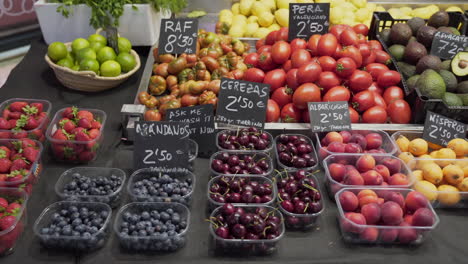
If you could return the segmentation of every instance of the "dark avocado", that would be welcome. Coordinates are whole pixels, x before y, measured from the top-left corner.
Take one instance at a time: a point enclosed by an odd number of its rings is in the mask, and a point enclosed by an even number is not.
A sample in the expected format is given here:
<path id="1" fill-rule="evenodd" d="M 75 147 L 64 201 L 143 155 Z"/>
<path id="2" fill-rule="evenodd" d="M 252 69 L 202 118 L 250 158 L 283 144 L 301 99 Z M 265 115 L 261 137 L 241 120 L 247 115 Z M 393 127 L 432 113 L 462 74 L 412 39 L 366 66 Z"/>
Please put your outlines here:
<path id="1" fill-rule="evenodd" d="M 450 18 L 449 17 L 448 13 L 444 11 L 439 11 L 435 13 L 429 18 L 427 25 L 430 26 L 437 28 L 440 27 L 444 27 L 448 26 Z"/>
<path id="2" fill-rule="evenodd" d="M 384 42 L 384 43 L 389 44 L 390 30 L 390 28 L 387 28 L 385 29 L 379 33 L 380 35 L 380 36 Z"/>
<path id="3" fill-rule="evenodd" d="M 439 57 L 431 55 L 426 55 L 419 60 L 416 66 L 416 73 L 420 74 L 425 71 L 425 70 L 430 69 L 438 71 L 440 68 L 441 61 Z"/>
<path id="4" fill-rule="evenodd" d="M 446 33 L 451 34 L 453 34 L 453 32 L 451 28 L 449 27 L 440 27 L 436 29 L 438 30 L 437 31 Z"/>
<path id="5" fill-rule="evenodd" d="M 456 92 L 460 94 L 463 94 L 468 93 L 468 80 L 466 81 L 460 82 L 457 86 Z"/>
<path id="6" fill-rule="evenodd" d="M 415 75 L 416 73 L 416 66 L 403 62 L 397 62 L 397 65 L 401 73 L 405 79 L 407 79 Z"/>
<path id="7" fill-rule="evenodd" d="M 415 75 L 411 77 L 406 81 L 406 82 L 409 90 L 413 92 L 416 87 L 416 84 L 420 76 L 421 75 Z"/>
<path id="8" fill-rule="evenodd" d="M 412 34 L 415 35 L 420 27 L 425 25 L 426 24 L 425 20 L 419 17 L 413 17 L 407 21 L 407 23 L 410 27 L 412 31 Z"/>
<path id="9" fill-rule="evenodd" d="M 455 92 L 457 88 L 458 82 L 456 77 L 452 72 L 445 70 L 439 70 L 439 73 L 444 80 L 446 87 L 447 92 Z"/>
<path id="10" fill-rule="evenodd" d="M 390 55 L 396 59 L 398 61 L 402 61 L 404 55 L 405 47 L 405 46 L 399 44 L 395 44 L 389 47 L 389 51 Z"/>
<path id="11" fill-rule="evenodd" d="M 411 64 L 415 65 L 419 60 L 421 58 L 427 55 L 427 50 L 424 45 L 416 41 L 408 43 L 408 44 L 405 49 L 404 56 L 404 61 Z"/>
<path id="12" fill-rule="evenodd" d="M 412 35 L 412 31 L 410 27 L 406 24 L 404 23 L 396 23 L 391 27 L 390 34 L 389 38 L 391 43 L 396 44 L 406 45 L 411 37 Z"/>
<path id="13" fill-rule="evenodd" d="M 421 27 L 420 27 L 417 33 L 417 40 L 427 48 L 430 48 L 432 44 L 433 38 L 437 30 L 436 28 L 429 26 L 423 26 Z"/>

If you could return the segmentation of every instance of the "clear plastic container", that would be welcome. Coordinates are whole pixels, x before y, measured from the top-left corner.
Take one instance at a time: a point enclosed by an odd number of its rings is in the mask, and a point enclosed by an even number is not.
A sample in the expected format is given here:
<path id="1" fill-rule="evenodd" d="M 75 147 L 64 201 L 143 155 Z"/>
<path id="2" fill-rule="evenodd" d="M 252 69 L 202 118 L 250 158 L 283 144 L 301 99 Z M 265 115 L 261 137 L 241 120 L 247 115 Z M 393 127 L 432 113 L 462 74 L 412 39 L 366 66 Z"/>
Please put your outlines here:
<path id="1" fill-rule="evenodd" d="M 278 139 L 280 135 L 276 136 L 274 141 L 275 145 L 275 155 L 276 159 L 279 169 L 284 169 L 288 171 L 303 170 L 315 170 L 318 166 L 319 162 L 317 158 L 317 154 L 314 148 L 314 145 L 311 139 L 307 136 L 300 134 L 283 134 L 281 135 L 294 136 L 300 136 L 306 139 L 312 147 L 313 151 L 309 153 L 308 154 L 312 156 L 316 162 L 315 166 L 300 168 L 290 167 L 285 165 L 279 160 L 278 149 L 277 150 Z"/>
<path id="2" fill-rule="evenodd" d="M 340 202 L 339 197 L 343 191 L 350 191 L 357 195 L 362 190 L 369 189 L 375 191 L 380 198 L 381 194 L 390 191 L 401 193 L 405 199 L 407 194 L 413 191 L 412 189 L 400 188 L 373 188 L 357 187 L 355 188 L 345 188 L 336 193 L 335 198 L 338 210 L 338 220 L 343 239 L 348 243 L 367 244 L 407 245 L 420 245 L 435 228 L 438 224 L 440 220 L 430 203 L 428 202 L 427 206 L 431 211 L 434 217 L 434 222 L 432 226 L 397 226 L 375 225 L 363 225 L 357 224 L 345 217 L 345 213 Z M 365 230 L 372 229 L 378 232 L 378 236 L 373 235 L 363 234 L 363 232 L 373 233 Z M 405 240 L 401 240 L 402 237 Z"/>
<path id="3" fill-rule="evenodd" d="M 17 242 L 20 238 L 25 227 L 27 218 L 26 215 L 26 206 L 28 199 L 28 195 L 25 191 L 14 188 L 6 188 L 0 187 L 0 197 L 6 199 L 10 203 L 17 200 L 21 200 L 22 202 L 21 207 L 16 217 L 16 222 L 9 228 L 0 232 L 0 256 L 11 254 L 13 252 Z"/>
<path id="4" fill-rule="evenodd" d="M 278 196 L 278 207 L 285 219 L 285 225 L 287 229 L 296 230 L 307 230 L 315 227 L 320 216 L 324 210 L 325 206 L 323 201 L 324 197 L 323 193 L 320 187 L 320 183 L 312 173 L 307 177 L 312 179 L 315 183 L 317 189 L 321 195 L 320 203 L 322 207 L 320 211 L 314 214 L 300 214 L 292 213 L 287 211 L 282 207 Z M 281 177 L 278 173 L 275 177 L 277 182 Z"/>
<path id="5" fill-rule="evenodd" d="M 183 247 L 186 243 L 186 234 L 189 228 L 190 222 L 190 212 L 188 208 L 182 204 L 178 203 L 143 202 L 135 202 L 123 206 L 118 212 L 114 224 L 114 231 L 119 240 L 121 247 L 129 251 L 138 252 L 142 251 L 147 252 L 174 251 Z M 172 209 L 180 215 L 182 221 L 186 221 L 187 224 L 185 229 L 181 232 L 174 236 L 167 236 L 165 239 L 160 236 L 133 236 L 121 234 L 120 229 L 121 224 L 123 221 L 122 216 L 127 212 L 134 214 L 143 212 L 144 211 L 150 211 L 155 210 L 160 211 Z"/>
<path id="6" fill-rule="evenodd" d="M 120 203 L 122 199 L 122 190 L 125 183 L 126 177 L 125 172 L 120 169 L 115 168 L 93 167 L 76 167 L 66 171 L 62 174 L 58 180 L 55 185 L 55 191 L 58 196 L 63 200 L 67 200 L 89 202 L 98 202 L 105 203 L 109 205 L 113 208 L 117 207 Z M 121 184 L 116 191 L 109 195 L 72 195 L 64 193 L 64 188 L 66 184 L 70 183 L 73 179 L 73 173 L 78 173 L 84 176 L 92 178 L 103 177 L 108 179 L 114 175 L 121 179 Z"/>
<path id="7" fill-rule="evenodd" d="M 61 140 L 54 139 L 53 135 L 58 128 L 57 124 L 62 118 L 62 114 L 66 108 L 63 108 L 56 113 L 46 133 L 47 138 L 50 142 L 53 155 L 56 160 L 74 163 L 88 163 L 94 161 L 97 157 L 104 138 L 103 134 L 107 116 L 105 112 L 97 109 L 91 109 L 79 108 L 79 110 L 85 110 L 91 112 L 96 120 L 100 120 L 101 124 L 100 135 L 94 139 L 90 141 Z"/>
<path id="8" fill-rule="evenodd" d="M 468 208 L 468 175 L 463 168 L 468 167 L 468 160 L 456 159 L 421 159 L 417 158 L 410 161 L 407 165 L 413 172 L 413 176 L 417 170 L 422 170 L 423 164 L 432 163 L 438 164 L 440 168 L 443 169 L 450 165 L 458 165 L 460 169 L 464 172 L 464 179 L 458 184 L 452 184 L 457 183 L 459 175 L 458 174 L 459 170 L 454 170 L 446 169 L 447 173 L 444 177 L 451 175 L 453 180 L 451 184 L 445 177 L 440 184 L 433 186 L 438 187 L 442 185 L 449 185 L 450 187 L 446 186 L 442 187 L 447 189 L 438 190 L 440 189 L 435 190 L 427 185 L 430 184 L 418 184 L 419 180 L 416 180 L 412 188 L 424 194 L 431 202 L 434 208 Z M 419 173 L 421 173 L 424 180 L 424 171 Z"/>
<path id="9" fill-rule="evenodd" d="M 323 166 L 325 170 L 326 178 L 326 183 L 329 195 L 334 196 L 337 192 L 343 188 L 354 187 L 360 185 L 349 185 L 335 181 L 330 175 L 329 166 L 333 163 L 340 163 L 346 165 L 354 165 L 359 158 L 364 155 L 370 155 L 374 158 L 376 162 L 376 166 L 382 164 L 385 158 L 390 158 L 396 160 L 395 166 L 399 165 L 400 169 L 398 173 L 406 175 L 409 184 L 393 185 L 384 186 L 380 185 L 365 185 L 370 188 L 377 187 L 402 188 L 410 188 L 413 184 L 415 179 L 414 178 L 411 171 L 405 163 L 401 159 L 385 154 L 334 154 L 327 157 L 323 162 Z"/>
<path id="10" fill-rule="evenodd" d="M 193 173 L 189 171 L 183 172 L 165 172 L 160 170 L 156 170 L 151 168 L 144 168 L 136 171 L 131 175 L 129 181 L 127 185 L 127 191 L 130 196 L 132 201 L 139 202 L 177 202 L 185 204 L 190 205 L 192 199 L 192 195 L 195 188 L 196 181 L 196 177 Z M 186 195 L 178 197 L 173 197 L 151 196 L 152 195 L 143 196 L 135 194 L 133 190 L 134 184 L 139 181 L 147 179 L 148 181 L 153 177 L 159 177 L 164 174 L 168 174 L 172 178 L 176 178 L 180 180 L 192 179 L 191 189 Z"/>
<path id="11" fill-rule="evenodd" d="M 42 168 L 41 158 L 43 149 L 42 145 L 39 141 L 33 140 L 39 148 L 39 152 L 37 160 L 33 163 L 32 163 L 30 168 L 28 174 L 24 176 L 21 180 L 17 181 L 3 181 L 1 187 L 20 188 L 26 191 L 28 195 L 31 195 L 32 187 L 39 179 Z M 16 142 L 20 143 L 20 141 L 16 139 L 0 139 L 0 146 L 4 146 L 10 149 L 10 150 L 15 149 L 14 145 Z"/>
<path id="12" fill-rule="evenodd" d="M 90 251 L 98 249 L 104 246 L 109 234 L 109 223 L 111 218 L 112 210 L 107 204 L 94 202 L 61 201 L 52 204 L 45 208 L 34 224 L 33 230 L 35 234 L 39 239 L 42 245 L 47 248 L 68 250 L 77 251 Z M 87 207 L 90 211 L 94 211 L 99 213 L 104 211 L 108 212 L 108 216 L 100 230 L 86 238 L 78 236 L 67 236 L 61 235 L 57 236 L 51 235 L 44 235 L 40 232 L 43 227 L 48 227 L 51 222 L 53 214 L 59 212 L 63 209 L 71 207 L 69 206 L 77 206 L 78 208 Z"/>
<path id="13" fill-rule="evenodd" d="M 395 154 L 398 149 L 398 148 L 387 132 L 386 132 L 379 130 L 354 130 L 349 132 L 354 133 L 356 133 L 364 135 L 364 136 L 370 133 L 377 133 L 381 135 L 382 137 L 382 148 L 386 153 L 387 154 L 391 155 Z M 321 142 L 322 140 L 328 132 L 318 132 L 320 133 L 316 133 L 316 145 L 317 151 L 320 161 L 322 161 L 328 156 L 334 154 L 340 154 L 337 152 L 333 152 L 323 149 L 322 150 L 322 146 Z M 342 153 L 345 154 L 347 153 Z"/>
<path id="14" fill-rule="evenodd" d="M 194 165 L 195 161 L 198 156 L 198 151 L 199 147 L 197 142 L 191 139 L 188 139 L 189 151 L 188 155 L 189 157 L 189 164 L 188 168 L 190 171 L 194 171 Z"/>
<path id="15" fill-rule="evenodd" d="M 0 115 L 3 115 L 4 110 L 12 103 L 20 101 L 30 103 L 43 103 L 43 110 L 46 114 L 46 118 L 38 125 L 38 127 L 32 130 L 25 130 L 25 137 L 43 142 L 46 140 L 45 134 L 50 120 L 50 113 L 52 108 L 52 104 L 49 101 L 40 99 L 33 99 L 14 98 L 7 100 L 0 104 Z M 14 132 L 11 130 L 0 130 L 0 138 L 8 139 L 9 138 L 19 138 L 19 135 L 13 136 Z"/>
<path id="16" fill-rule="evenodd" d="M 218 236 L 215 232 L 215 228 L 212 221 L 209 224 L 210 233 L 214 243 L 215 250 L 220 253 L 229 253 L 243 255 L 266 255 L 271 254 L 277 251 L 277 247 L 285 232 L 284 221 L 282 214 L 276 209 L 274 207 L 261 205 L 238 205 L 235 207 L 242 207 L 247 212 L 255 212 L 256 208 L 264 208 L 268 209 L 270 214 L 272 214 L 280 219 L 279 234 L 276 238 L 272 239 L 253 240 L 247 239 L 225 239 Z M 210 214 L 210 220 L 221 214 L 222 207 L 218 207 Z"/>
<path id="17" fill-rule="evenodd" d="M 212 185 L 220 181 L 222 177 L 237 178 L 242 178 L 249 182 L 254 181 L 258 182 L 259 184 L 263 184 L 267 183 L 271 185 L 272 187 L 271 201 L 270 201 L 266 203 L 230 203 L 235 206 L 242 205 L 251 205 L 249 204 L 258 205 L 264 205 L 273 206 L 277 196 L 277 190 L 276 186 L 271 179 L 261 176 L 226 176 L 220 175 L 211 179 L 208 183 L 207 193 L 207 197 L 209 204 L 210 211 L 213 210 L 218 207 L 223 205 L 225 203 L 216 202 L 211 196 L 210 189 Z"/>
<path id="18" fill-rule="evenodd" d="M 219 135 L 223 133 L 229 132 L 232 135 L 234 135 L 238 133 L 238 130 L 233 130 L 225 129 L 227 130 L 222 130 L 217 133 L 216 136 L 216 145 L 219 151 L 257 151 L 269 153 L 272 153 L 274 143 L 273 142 L 273 137 L 269 132 L 265 131 L 261 131 L 262 133 L 266 133 L 268 135 L 269 141 L 270 142 L 266 149 L 262 150 L 258 150 L 254 149 L 250 150 L 245 149 L 241 149 L 231 150 L 221 147 L 219 140 Z"/>
<path id="19" fill-rule="evenodd" d="M 210 166 L 212 174 L 212 175 L 216 176 L 220 175 L 233 176 L 248 176 L 246 175 L 255 176 L 269 176 L 273 172 L 274 168 L 271 157 L 267 154 L 265 152 L 241 151 L 218 151 L 211 156 L 210 161 Z M 253 158 L 256 163 L 262 159 L 266 160 L 267 164 L 268 164 L 269 168 L 265 173 L 259 174 L 237 174 L 225 173 L 217 172 L 213 169 L 212 165 L 214 160 L 219 156 L 217 155 L 221 155 L 222 153 L 226 153 L 230 155 L 238 155 L 241 160 L 243 160 L 245 156 L 249 156 Z"/>

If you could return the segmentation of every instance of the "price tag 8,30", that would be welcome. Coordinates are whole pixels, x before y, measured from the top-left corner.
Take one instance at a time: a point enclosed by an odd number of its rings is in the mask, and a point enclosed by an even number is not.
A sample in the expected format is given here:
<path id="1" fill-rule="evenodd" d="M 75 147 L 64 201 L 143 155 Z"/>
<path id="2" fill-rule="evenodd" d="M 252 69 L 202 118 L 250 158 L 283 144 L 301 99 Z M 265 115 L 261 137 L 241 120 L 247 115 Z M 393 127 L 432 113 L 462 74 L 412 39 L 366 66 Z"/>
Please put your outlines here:
<path id="1" fill-rule="evenodd" d="M 458 121 L 448 118 L 439 114 L 434 113 L 428 110 L 424 126 L 423 139 L 435 144 L 443 146 L 446 146 L 450 140 L 457 138 L 466 138 L 467 125 Z"/>
<path id="2" fill-rule="evenodd" d="M 184 53 L 191 54 L 196 54 L 196 49 L 198 34 L 198 19 L 162 19 L 161 24 L 158 51 L 159 54 L 180 54 Z"/>
<path id="3" fill-rule="evenodd" d="M 300 38 L 307 39 L 311 36 L 315 34 L 324 34 L 328 32 L 329 22 L 330 7 L 330 3 L 301 3 L 297 4 L 292 2 L 289 6 L 289 30 L 288 35 L 290 41 L 296 38 Z"/>
<path id="4" fill-rule="evenodd" d="M 351 130 L 351 124 L 349 111 L 347 102 L 343 101 L 341 102 L 309 102 L 308 105 L 311 126 L 312 132 L 340 131 L 343 130 Z"/>

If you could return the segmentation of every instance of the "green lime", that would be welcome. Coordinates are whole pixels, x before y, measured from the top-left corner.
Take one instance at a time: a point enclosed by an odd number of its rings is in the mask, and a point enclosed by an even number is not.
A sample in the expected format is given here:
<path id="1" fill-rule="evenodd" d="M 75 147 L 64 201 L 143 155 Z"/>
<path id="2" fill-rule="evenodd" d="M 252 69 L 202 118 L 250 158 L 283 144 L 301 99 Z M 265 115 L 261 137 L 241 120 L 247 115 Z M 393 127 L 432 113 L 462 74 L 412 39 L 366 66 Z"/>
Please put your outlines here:
<path id="1" fill-rule="evenodd" d="M 102 43 L 105 47 L 107 44 L 107 39 L 103 36 L 99 34 L 93 34 L 88 37 L 88 41 L 91 43 L 96 42 Z"/>
<path id="2" fill-rule="evenodd" d="M 78 65 L 74 65 L 71 69 L 75 71 L 79 71 L 80 70 L 80 66 Z"/>
<path id="3" fill-rule="evenodd" d="M 84 59 L 96 59 L 97 57 L 96 53 L 93 49 L 88 47 L 89 48 L 86 48 L 79 50 L 76 56 L 76 60 L 79 62 L 80 62 Z"/>
<path id="4" fill-rule="evenodd" d="M 100 68 L 101 74 L 102 76 L 107 77 L 115 77 L 121 74 L 121 69 L 120 64 L 113 60 L 108 60 L 102 64 Z"/>
<path id="5" fill-rule="evenodd" d="M 79 39 L 75 39 L 72 43 L 72 51 L 75 55 L 80 50 L 86 48 L 90 46 L 90 44 L 86 39 L 82 38 L 77 38 Z"/>
<path id="6" fill-rule="evenodd" d="M 57 65 L 64 67 L 66 67 L 72 69 L 72 68 L 74 65 L 73 61 L 67 58 L 66 58 L 59 60 L 57 63 Z"/>
<path id="7" fill-rule="evenodd" d="M 67 47 L 61 42 L 53 42 L 48 46 L 48 50 L 47 54 L 52 61 L 56 62 L 66 57 L 68 53 Z"/>
<path id="8" fill-rule="evenodd" d="M 97 74 L 98 74 L 99 68 L 99 63 L 97 60 L 93 59 L 85 58 L 80 62 L 79 69 L 81 71 L 93 71 Z"/>
<path id="9" fill-rule="evenodd" d="M 120 53 L 117 57 L 116 61 L 120 64 L 123 72 L 128 72 L 132 70 L 136 65 L 136 61 L 133 55 L 132 55 L 128 53 Z"/>
<path id="10" fill-rule="evenodd" d="M 115 60 L 116 58 L 116 54 L 114 50 L 112 48 L 108 47 L 102 47 L 97 53 L 97 59 L 101 64 L 109 60 Z"/>
<path id="11" fill-rule="evenodd" d="M 121 37 L 119 37 L 118 40 L 118 45 L 119 53 L 121 53 L 125 52 L 129 53 L 132 48 L 132 44 L 131 43 L 128 39 Z"/>
<path id="12" fill-rule="evenodd" d="M 71 60 L 69 61 L 75 62 L 75 56 L 71 53 L 69 52 L 66 57 L 66 59 Z"/>
<path id="13" fill-rule="evenodd" d="M 104 46 L 106 45 L 101 42 L 91 42 L 90 44 L 90 48 L 91 48 L 97 53 L 101 48 L 106 47 Z"/>

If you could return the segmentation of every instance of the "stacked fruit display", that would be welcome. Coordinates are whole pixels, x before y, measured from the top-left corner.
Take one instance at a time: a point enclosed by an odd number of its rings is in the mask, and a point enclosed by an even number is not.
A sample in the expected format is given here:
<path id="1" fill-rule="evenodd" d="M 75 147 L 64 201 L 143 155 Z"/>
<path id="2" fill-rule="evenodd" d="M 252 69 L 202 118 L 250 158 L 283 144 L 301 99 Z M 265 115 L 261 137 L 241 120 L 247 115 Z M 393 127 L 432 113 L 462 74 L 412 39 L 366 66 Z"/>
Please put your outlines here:
<path id="1" fill-rule="evenodd" d="M 368 30 L 367 26 L 359 24 L 353 27 L 346 25 L 338 25 L 330 27 L 330 33 L 323 35 L 312 35 L 309 40 L 298 39 L 288 42 L 288 29 L 284 28 L 272 32 L 264 39 L 259 40 L 256 45 L 257 53 L 248 54 L 243 61 L 247 64 L 252 66 L 244 73 L 243 80 L 269 84 L 271 93 L 267 114 L 267 122 L 277 122 L 281 116 L 282 122 L 309 122 L 307 107 L 307 102 L 349 101 L 350 118 L 353 123 L 361 122 L 368 123 L 409 123 L 411 119 L 411 110 L 408 104 L 404 99 L 404 91 L 398 86 L 401 78 L 399 73 L 391 69 L 386 65 L 391 63 L 390 55 L 383 51 L 380 43 L 374 40 L 368 41 L 366 37 Z"/>
<path id="2" fill-rule="evenodd" d="M 315 167 L 317 163 L 317 159 L 315 151 L 313 145 L 312 141 L 306 136 L 295 134 L 283 134 L 276 137 L 275 149 L 276 147 L 278 165 L 280 168 L 293 169 L 302 169 L 306 168 L 311 169 Z"/>
<path id="3" fill-rule="evenodd" d="M 23 204 L 25 201 L 21 199 L 19 193 L 21 192 L 13 189 L 0 188 L 0 256 L 8 253 L 14 247 L 22 232 L 24 227 L 24 223 L 22 219 L 22 216 L 24 208 Z"/>
<path id="4" fill-rule="evenodd" d="M 345 189 L 336 194 L 336 202 L 340 212 L 340 226 L 345 239 L 349 241 L 361 243 L 404 244 L 420 244 L 427 232 L 432 230 L 437 225 L 439 220 L 432 208 L 429 202 L 421 193 L 407 189 L 393 189 L 387 188 L 375 189 L 355 188 Z"/>
<path id="5" fill-rule="evenodd" d="M 181 54 L 177 58 L 170 54 L 158 54 L 158 49 L 154 49 L 154 55 L 155 63 L 153 67 L 153 75 L 150 79 L 148 90 L 143 92 L 139 93 L 138 98 L 139 102 L 149 108 L 145 115 L 145 120 L 150 121 L 160 121 L 164 116 L 167 109 L 171 109 L 202 104 L 212 104 L 216 106 L 218 100 L 217 97 L 220 87 L 220 79 L 223 77 L 234 79 L 241 79 L 247 67 L 244 63 L 241 56 L 250 49 L 248 44 L 224 35 L 218 35 L 214 33 L 200 30 L 198 36 L 198 43 L 199 47 L 196 54 Z M 154 96 L 160 96 L 158 99 Z"/>
<path id="6" fill-rule="evenodd" d="M 237 130 L 226 130 L 222 131 L 217 134 L 217 143 L 218 149 L 223 150 L 253 150 L 264 151 L 271 150 L 273 145 L 272 138 L 271 134 L 265 131 L 261 131 L 253 126 L 249 128 L 244 128 Z"/>
<path id="7" fill-rule="evenodd" d="M 132 46 L 129 40 L 122 37 L 118 37 L 118 55 L 113 48 L 107 46 L 107 40 L 104 36 L 97 34 L 91 34 L 88 39 L 80 38 L 76 39 L 68 46 L 61 42 L 54 42 L 49 45 L 47 55 L 53 62 L 60 66 L 68 68 L 75 71 L 92 71 L 101 76 L 106 77 L 114 77 L 118 76 L 123 72 L 128 72 L 135 68 L 136 64 L 136 58 L 130 53 Z"/>
<path id="8" fill-rule="evenodd" d="M 399 69 L 407 82 L 410 90 L 418 89 L 421 94 L 431 99 L 442 99 L 447 106 L 464 106 L 468 105 L 468 81 L 465 76 L 468 76 L 468 71 L 466 66 L 468 58 L 468 52 L 459 52 L 450 60 L 441 61 L 439 57 L 430 54 L 432 43 L 435 35 L 439 32 L 460 35 L 460 32 L 455 28 L 449 26 L 450 21 L 450 17 L 448 13 L 444 11 L 440 11 L 433 14 L 427 22 L 423 19 L 419 17 L 412 18 L 405 23 L 396 23 L 389 29 L 384 29 L 380 34 L 387 45 L 390 45 L 389 50 L 391 54 L 398 62 Z"/>

